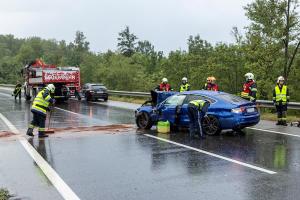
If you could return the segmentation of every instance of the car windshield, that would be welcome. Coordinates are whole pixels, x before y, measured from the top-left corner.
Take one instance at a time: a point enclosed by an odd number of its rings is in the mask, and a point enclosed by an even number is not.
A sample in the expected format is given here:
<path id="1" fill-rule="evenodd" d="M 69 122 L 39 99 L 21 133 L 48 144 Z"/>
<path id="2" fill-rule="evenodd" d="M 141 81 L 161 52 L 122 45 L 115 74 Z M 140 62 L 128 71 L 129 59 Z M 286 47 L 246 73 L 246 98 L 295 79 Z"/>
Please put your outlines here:
<path id="1" fill-rule="evenodd" d="M 106 87 L 102 85 L 93 85 L 92 84 L 91 89 L 96 90 L 102 89 L 106 89 Z"/>
<path id="2" fill-rule="evenodd" d="M 186 96 L 184 95 L 177 95 L 169 97 L 165 102 L 164 105 L 173 105 L 177 106 L 178 105 L 182 105 L 183 102 Z"/>
<path id="3" fill-rule="evenodd" d="M 247 103 L 248 101 L 240 97 L 234 95 L 228 94 L 219 94 L 218 96 L 222 99 L 228 102 L 233 103 Z"/>

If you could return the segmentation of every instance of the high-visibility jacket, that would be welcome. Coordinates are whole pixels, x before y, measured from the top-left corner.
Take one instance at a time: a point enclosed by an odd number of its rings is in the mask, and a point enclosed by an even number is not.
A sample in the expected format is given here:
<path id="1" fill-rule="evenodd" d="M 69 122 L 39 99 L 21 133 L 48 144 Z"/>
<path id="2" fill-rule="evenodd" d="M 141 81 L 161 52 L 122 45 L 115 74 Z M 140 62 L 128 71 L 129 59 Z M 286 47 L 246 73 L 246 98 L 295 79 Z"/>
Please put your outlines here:
<path id="1" fill-rule="evenodd" d="M 190 90 L 190 86 L 187 82 L 186 84 L 181 84 L 180 88 L 180 92 L 189 91 Z"/>
<path id="2" fill-rule="evenodd" d="M 257 91 L 256 83 L 252 80 L 250 81 L 246 81 L 248 82 L 244 83 L 243 87 L 243 91 L 241 93 L 241 97 L 248 100 L 253 101 L 257 100 L 256 99 L 256 95 Z"/>
<path id="3" fill-rule="evenodd" d="M 281 87 L 280 88 L 278 84 L 275 87 L 273 94 L 273 101 L 277 104 L 282 103 L 282 105 L 284 105 L 288 102 L 290 97 L 289 98 L 289 93 L 288 89 L 286 85 L 284 85 Z"/>
<path id="4" fill-rule="evenodd" d="M 38 93 L 33 102 L 31 110 L 36 111 L 42 114 L 46 115 L 50 102 L 54 101 L 53 100 L 51 97 L 49 91 L 45 89 L 44 89 Z"/>
<path id="5" fill-rule="evenodd" d="M 188 103 L 191 104 L 195 105 L 198 109 L 198 110 L 203 112 L 207 112 L 208 108 L 210 105 L 211 104 L 207 101 L 203 100 L 193 100 Z"/>

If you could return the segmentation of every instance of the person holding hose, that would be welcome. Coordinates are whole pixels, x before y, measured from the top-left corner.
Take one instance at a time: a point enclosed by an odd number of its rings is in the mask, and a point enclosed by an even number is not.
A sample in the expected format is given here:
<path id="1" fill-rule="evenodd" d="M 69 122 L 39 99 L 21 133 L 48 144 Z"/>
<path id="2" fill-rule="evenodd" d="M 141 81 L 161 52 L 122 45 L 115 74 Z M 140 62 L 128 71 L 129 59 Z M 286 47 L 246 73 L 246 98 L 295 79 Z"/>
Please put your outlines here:
<path id="1" fill-rule="evenodd" d="M 20 100 L 21 98 L 21 90 L 22 86 L 19 81 L 18 83 L 17 81 L 17 83 L 13 92 L 12 96 L 16 97 L 15 98 L 15 101 L 18 95 Z"/>
<path id="2" fill-rule="evenodd" d="M 280 125 L 287 126 L 287 121 L 286 123 L 287 115 L 287 106 L 289 102 L 290 97 L 289 95 L 289 91 L 286 85 L 285 84 L 285 80 L 283 76 L 279 76 L 277 80 L 277 83 L 273 91 L 273 101 L 276 108 L 277 113 L 277 117 L 278 121 L 276 124 L 276 125 Z"/>
<path id="3" fill-rule="evenodd" d="M 50 104 L 54 104 L 55 103 L 55 99 L 51 97 L 53 96 L 55 91 L 55 87 L 53 84 L 49 84 L 49 85 L 39 92 L 35 98 L 32 104 L 31 112 L 33 113 L 33 119 L 30 124 L 29 126 L 26 134 L 29 136 L 34 136 L 33 134 L 33 130 L 35 127 L 39 127 L 38 132 L 38 137 L 41 138 L 48 137 L 48 136 L 45 132 L 45 123 L 46 119 L 47 111 L 50 111 L 49 106 Z"/>
<path id="4" fill-rule="evenodd" d="M 188 107 L 189 126 L 190 137 L 194 138 L 197 133 L 199 137 L 200 138 L 205 138 L 202 125 L 202 120 L 206 113 L 210 105 L 210 102 L 206 100 L 193 100 L 189 102 Z"/>

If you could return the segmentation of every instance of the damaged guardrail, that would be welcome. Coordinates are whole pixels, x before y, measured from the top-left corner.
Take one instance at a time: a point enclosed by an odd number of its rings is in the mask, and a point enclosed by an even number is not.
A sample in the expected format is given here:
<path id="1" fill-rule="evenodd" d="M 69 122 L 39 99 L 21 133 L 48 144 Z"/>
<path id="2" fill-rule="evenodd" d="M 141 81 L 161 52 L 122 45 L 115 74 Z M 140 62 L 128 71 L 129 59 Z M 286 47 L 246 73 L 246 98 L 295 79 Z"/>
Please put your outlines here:
<path id="1" fill-rule="evenodd" d="M 150 99 L 150 92 L 138 92 L 126 91 L 108 90 L 109 95 L 127 96 L 134 97 L 149 97 Z M 273 101 L 265 100 L 257 100 L 257 102 L 256 102 L 259 107 L 269 108 L 273 108 L 274 106 Z M 288 107 L 290 109 L 300 110 L 300 102 L 289 102 Z M 14 85 L 10 84 L 0 84 L 0 86 L 5 87 L 15 87 Z"/>

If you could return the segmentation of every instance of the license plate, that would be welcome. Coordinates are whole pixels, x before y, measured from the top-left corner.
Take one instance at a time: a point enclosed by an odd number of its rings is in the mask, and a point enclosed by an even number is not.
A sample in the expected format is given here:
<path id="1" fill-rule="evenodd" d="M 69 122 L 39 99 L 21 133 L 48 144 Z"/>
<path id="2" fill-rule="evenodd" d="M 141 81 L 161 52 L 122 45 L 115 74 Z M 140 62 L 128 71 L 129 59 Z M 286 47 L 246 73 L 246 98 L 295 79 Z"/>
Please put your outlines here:
<path id="1" fill-rule="evenodd" d="M 255 108 L 248 108 L 247 111 L 248 113 L 255 112 Z"/>
<path id="2" fill-rule="evenodd" d="M 103 91 L 97 91 L 97 93 L 103 93 Z"/>

